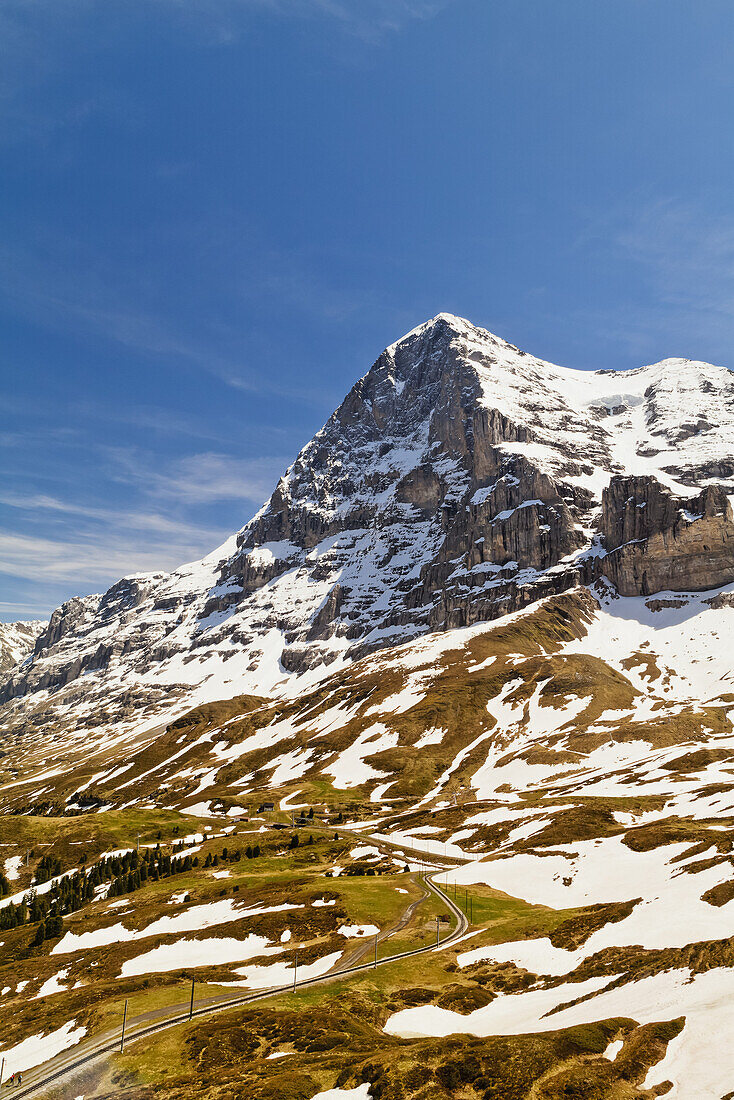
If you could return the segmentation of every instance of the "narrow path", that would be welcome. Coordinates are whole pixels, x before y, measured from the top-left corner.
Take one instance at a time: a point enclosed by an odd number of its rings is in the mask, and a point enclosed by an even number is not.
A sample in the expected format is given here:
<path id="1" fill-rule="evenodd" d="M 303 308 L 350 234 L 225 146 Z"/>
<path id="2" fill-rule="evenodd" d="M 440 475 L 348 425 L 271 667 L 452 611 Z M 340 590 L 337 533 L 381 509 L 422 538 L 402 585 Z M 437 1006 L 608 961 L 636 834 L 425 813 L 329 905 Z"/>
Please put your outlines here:
<path id="1" fill-rule="evenodd" d="M 410 922 L 417 908 L 431 895 L 426 888 L 422 878 L 414 873 L 409 876 L 412 881 L 421 888 L 421 896 L 410 903 L 395 924 L 379 932 L 376 937 L 378 946 L 385 941 L 404 929 Z M 360 961 L 368 951 L 374 951 L 375 943 L 374 936 L 359 943 L 351 952 L 347 952 L 342 960 L 335 966 L 340 969 L 354 965 Z"/>
<path id="2" fill-rule="evenodd" d="M 73 1072 L 119 1050 L 120 1032 L 119 1028 L 80 1043 L 24 1075 L 23 1084 L 8 1094 L 18 1100 L 36 1095 Z M 185 1004 L 144 1013 L 130 1021 L 125 1036 L 125 1046 L 143 1038 L 190 1020 L 189 1006 Z M 279 994 L 293 992 L 293 982 L 287 984 L 235 997 L 227 995 L 219 996 L 195 1004 L 192 1017 L 199 1017 L 266 999 Z M 326 983 L 356 973 L 383 966 L 400 959 L 416 956 L 436 949 L 436 944 L 432 943 L 426 946 L 403 952 L 374 961 L 338 967 L 324 975 L 297 982 L 297 988 Z M 430 877 L 422 880 L 428 891 L 433 892 L 448 908 L 456 920 L 455 929 L 441 942 L 440 947 L 446 947 L 465 934 L 468 927 L 468 920 L 462 911 Z M 424 898 L 412 902 L 405 911 L 414 910 Z M 399 921 L 393 932 L 402 927 Z"/>

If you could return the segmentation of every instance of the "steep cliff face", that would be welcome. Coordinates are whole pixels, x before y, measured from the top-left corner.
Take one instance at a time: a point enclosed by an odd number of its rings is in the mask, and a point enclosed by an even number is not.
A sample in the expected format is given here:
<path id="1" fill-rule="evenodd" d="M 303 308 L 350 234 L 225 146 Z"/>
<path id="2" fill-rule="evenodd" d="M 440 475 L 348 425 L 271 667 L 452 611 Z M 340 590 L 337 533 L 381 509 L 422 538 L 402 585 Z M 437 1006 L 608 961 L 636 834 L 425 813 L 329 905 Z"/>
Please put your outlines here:
<path id="1" fill-rule="evenodd" d="M 329 591 L 306 635 L 291 632 L 283 660 L 290 671 L 329 658 L 330 652 L 302 644 L 339 637 L 356 642 L 355 653 L 384 644 L 407 631 L 466 624 L 522 606 L 526 599 L 481 595 L 492 569 L 514 578 L 523 570 L 545 571 L 585 543 L 578 521 L 588 506 L 588 495 L 560 482 L 524 456 L 503 448 L 522 446 L 532 438 L 531 428 L 486 405 L 481 374 L 523 354 L 488 334 L 470 350 L 478 331 L 457 319 L 441 316 L 387 350 L 282 478 L 264 511 L 238 535 L 238 551 L 223 570 L 223 579 L 233 585 L 226 602 L 236 605 L 242 592 L 253 592 L 298 565 L 313 584 L 339 571 L 339 620 Z M 566 584 L 575 583 L 578 573 L 569 567 Z"/>
<path id="2" fill-rule="evenodd" d="M 54 614 L 30 661 L 13 672 L 0 691 L 6 728 L 20 727 L 31 711 L 37 723 L 108 724 L 169 705 L 248 692 L 284 694 L 363 654 L 428 632 L 495 618 L 605 573 L 625 593 L 722 584 L 730 575 L 732 517 L 725 496 L 734 492 L 734 374 L 723 368 L 676 359 L 626 372 L 567 370 L 539 360 L 462 319 L 441 314 L 387 348 L 284 474 L 266 505 L 240 532 L 206 558 L 172 572 L 124 578 L 103 595 L 71 600 Z"/>
<path id="3" fill-rule="evenodd" d="M 676 497 L 653 478 L 649 477 L 614 477 L 602 497 L 601 529 L 607 554 L 602 565 L 603 573 L 612 580 L 621 595 L 646 595 L 663 590 L 682 591 L 701 591 L 719 587 L 734 581 L 734 524 L 731 505 L 722 487 L 710 486 L 694 497 L 684 498 Z"/>

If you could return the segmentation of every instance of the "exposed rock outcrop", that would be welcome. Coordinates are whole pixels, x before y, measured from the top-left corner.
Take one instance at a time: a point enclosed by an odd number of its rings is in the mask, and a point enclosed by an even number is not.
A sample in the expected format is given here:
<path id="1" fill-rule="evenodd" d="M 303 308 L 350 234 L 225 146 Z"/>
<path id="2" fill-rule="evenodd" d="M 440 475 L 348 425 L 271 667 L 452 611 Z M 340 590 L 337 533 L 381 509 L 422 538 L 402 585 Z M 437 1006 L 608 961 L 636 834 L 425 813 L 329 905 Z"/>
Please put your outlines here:
<path id="1" fill-rule="evenodd" d="M 734 581 L 734 524 L 731 505 L 724 489 L 710 485 L 693 498 L 678 498 L 653 477 L 614 477 L 602 495 L 601 531 L 607 555 L 602 561 L 602 571 L 614 583 L 622 596 L 645 595 L 661 591 L 699 591 L 716 588 Z"/>

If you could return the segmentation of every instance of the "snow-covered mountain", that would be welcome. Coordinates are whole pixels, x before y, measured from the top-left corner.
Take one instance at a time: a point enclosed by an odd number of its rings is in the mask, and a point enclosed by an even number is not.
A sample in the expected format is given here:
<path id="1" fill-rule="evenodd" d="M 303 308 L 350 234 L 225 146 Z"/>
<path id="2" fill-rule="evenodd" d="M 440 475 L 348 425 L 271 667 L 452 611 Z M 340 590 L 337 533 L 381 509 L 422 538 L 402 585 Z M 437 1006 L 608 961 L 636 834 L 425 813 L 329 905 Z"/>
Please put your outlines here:
<path id="1" fill-rule="evenodd" d="M 42 620 L 29 620 L 9 623 L 0 623 L 0 677 L 6 676 L 27 656 L 32 652 L 37 638 L 48 624 Z"/>
<path id="2" fill-rule="evenodd" d="M 208 820 L 195 844 L 217 827 L 268 830 L 256 807 L 272 800 L 280 817 L 315 806 L 345 844 L 329 878 L 378 872 L 385 860 L 437 862 L 448 885 L 478 893 L 469 940 L 440 957 L 388 993 L 379 1025 L 391 1037 L 454 1037 L 439 1057 L 458 1051 L 456 1036 L 525 1036 L 604 1020 L 606 1040 L 572 1064 L 539 1069 L 547 1085 L 521 1095 L 669 1096 L 690 1100 L 731 1096 L 734 1050 L 726 1041 L 734 992 L 734 529 L 734 373 L 706 364 L 676 359 L 626 372 L 572 371 L 544 363 L 458 318 L 440 315 L 387 349 L 281 479 L 268 503 L 240 532 L 207 558 L 172 572 L 125 577 L 105 593 L 72 600 L 52 614 L 30 654 L 6 674 L 0 745 L 0 814 L 19 825 L 4 867 L 32 881 L 20 864 L 30 844 L 63 835 L 68 868 L 104 822 L 132 838 L 141 818 Z M 242 985 L 242 969 L 213 968 L 214 955 L 191 956 L 190 930 L 201 927 L 203 866 L 192 904 L 172 920 L 168 905 L 190 904 L 189 894 L 140 889 L 122 901 L 93 900 L 53 949 L 11 947 L 19 1024 L 12 1042 L 57 1033 L 59 1021 L 88 1023 L 103 990 L 145 972 L 130 961 L 135 953 L 197 968 L 197 979 Z M 375 1058 L 345 1047 L 341 1085 L 375 1080 Z M 514 1064 L 503 1046 L 491 1066 L 492 1095 L 509 1095 Z M 212 872 L 219 907 L 231 931 L 232 906 L 219 885 L 227 870 Z M 267 953 L 290 940 L 268 925 Z M 319 931 L 313 959 L 334 958 Z M 311 905 L 293 904 L 289 869 L 287 909 L 311 914 Z M 326 878 L 317 864 L 319 902 Z"/>
<path id="3" fill-rule="evenodd" d="M 0 691 L 6 732 L 21 727 L 32 713 L 35 730 L 138 722 L 174 707 L 246 693 L 291 695 L 365 653 L 433 631 L 492 619 L 604 575 L 625 595 L 718 588 L 734 580 L 734 532 L 730 496 L 734 491 L 734 374 L 725 368 L 675 358 L 626 372 L 569 370 L 543 362 L 460 318 L 442 313 L 387 348 L 284 474 L 267 504 L 241 531 L 208 557 L 172 572 L 125 577 L 105 593 L 71 600 L 54 612 L 29 661 L 13 670 Z"/>

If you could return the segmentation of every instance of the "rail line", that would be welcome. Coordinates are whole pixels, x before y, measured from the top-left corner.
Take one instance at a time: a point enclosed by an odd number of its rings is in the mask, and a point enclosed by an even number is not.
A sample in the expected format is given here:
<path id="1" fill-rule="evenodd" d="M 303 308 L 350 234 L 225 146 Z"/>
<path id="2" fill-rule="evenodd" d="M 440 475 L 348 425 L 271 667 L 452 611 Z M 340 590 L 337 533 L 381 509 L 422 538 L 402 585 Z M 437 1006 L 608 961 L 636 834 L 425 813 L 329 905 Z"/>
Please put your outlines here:
<path id="1" fill-rule="evenodd" d="M 76 1055 L 68 1054 L 62 1065 L 53 1066 L 53 1062 L 62 1060 L 65 1056 L 61 1053 L 39 1068 L 39 1076 L 33 1070 L 27 1071 L 31 1080 L 12 1090 L 12 1096 L 18 1100 L 35 1095 L 76 1071 L 119 1049 L 121 1034 L 117 1031 L 100 1036 L 97 1041 L 92 1040 L 83 1052 L 77 1049 Z M 252 1003 L 285 993 L 294 993 L 294 984 L 290 983 L 204 1005 L 191 1011 L 187 1006 L 176 1006 L 170 1010 L 174 1015 L 137 1027 L 132 1026 L 125 1034 L 125 1046 L 151 1035 L 194 1019 Z M 326 974 L 296 982 L 296 989 L 326 983 L 349 975 L 374 969 L 402 959 L 419 955 L 437 949 L 437 945 L 432 943 L 425 946 L 368 962 L 333 970 Z M 439 871 L 421 880 L 448 908 L 456 920 L 456 927 L 438 946 L 447 947 L 464 935 L 469 926 L 466 915 L 445 892 L 432 879 L 445 872 Z"/>

